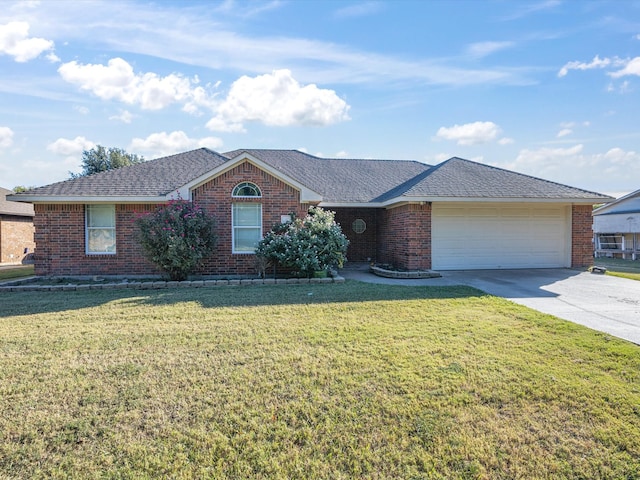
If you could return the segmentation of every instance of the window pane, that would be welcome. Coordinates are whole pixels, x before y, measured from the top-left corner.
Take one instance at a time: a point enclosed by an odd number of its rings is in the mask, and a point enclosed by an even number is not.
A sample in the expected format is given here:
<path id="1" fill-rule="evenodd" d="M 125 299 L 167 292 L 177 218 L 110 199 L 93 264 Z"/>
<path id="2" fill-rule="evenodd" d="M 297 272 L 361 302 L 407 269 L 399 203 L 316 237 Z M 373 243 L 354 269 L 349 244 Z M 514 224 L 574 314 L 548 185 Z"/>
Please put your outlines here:
<path id="1" fill-rule="evenodd" d="M 244 182 L 236 186 L 232 192 L 232 196 L 239 197 L 260 197 L 261 193 L 258 187 L 254 184 L 248 182 Z"/>
<path id="2" fill-rule="evenodd" d="M 115 253 L 116 249 L 115 214 L 115 205 L 87 205 L 86 210 L 86 220 L 87 224 L 86 233 L 86 252 L 92 254 Z"/>
<path id="3" fill-rule="evenodd" d="M 107 253 L 115 252 L 116 242 L 114 229 L 90 229 L 88 232 L 88 251 L 92 253 L 102 253 L 109 252 Z"/>
<path id="4" fill-rule="evenodd" d="M 247 204 L 234 204 L 234 226 L 261 226 L 261 205 Z"/>
<path id="5" fill-rule="evenodd" d="M 115 206 L 111 205 L 89 205 L 87 210 L 88 214 L 88 227 L 115 227 Z"/>
<path id="6" fill-rule="evenodd" d="M 261 239 L 261 228 L 235 228 L 234 243 L 234 252 L 254 252 L 256 245 Z"/>

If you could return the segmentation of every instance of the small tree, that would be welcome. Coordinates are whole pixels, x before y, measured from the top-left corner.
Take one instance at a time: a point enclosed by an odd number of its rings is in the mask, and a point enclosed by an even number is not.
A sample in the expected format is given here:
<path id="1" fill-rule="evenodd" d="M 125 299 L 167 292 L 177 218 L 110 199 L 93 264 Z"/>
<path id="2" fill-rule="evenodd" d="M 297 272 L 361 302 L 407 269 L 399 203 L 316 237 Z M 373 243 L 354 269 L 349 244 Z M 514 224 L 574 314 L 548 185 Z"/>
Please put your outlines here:
<path id="1" fill-rule="evenodd" d="M 289 268 L 306 276 L 310 276 L 317 271 L 324 271 L 334 267 L 342 267 L 346 258 L 346 253 L 348 242 L 340 227 L 334 220 L 334 212 L 324 210 L 318 207 L 312 207 L 305 218 L 299 218 L 287 223 L 276 225 L 258 244 L 256 251 L 257 256 L 269 262 L 275 263 L 285 268 Z"/>
<path id="2" fill-rule="evenodd" d="M 139 216 L 135 221 L 138 228 L 137 237 L 142 247 L 146 257 L 168 275 L 170 279 L 179 281 L 184 280 L 194 271 L 202 259 L 212 252 L 216 246 L 215 223 L 213 217 L 209 216 L 202 209 L 190 202 L 182 200 L 174 200 L 165 205 L 158 206 L 154 212 Z"/>
<path id="3" fill-rule="evenodd" d="M 115 169 L 144 162 L 144 157 L 128 153 L 124 150 L 119 148 L 106 148 L 103 146 L 99 145 L 89 150 L 83 151 L 82 158 L 82 172 L 78 173 L 70 172 L 71 179 Z"/>

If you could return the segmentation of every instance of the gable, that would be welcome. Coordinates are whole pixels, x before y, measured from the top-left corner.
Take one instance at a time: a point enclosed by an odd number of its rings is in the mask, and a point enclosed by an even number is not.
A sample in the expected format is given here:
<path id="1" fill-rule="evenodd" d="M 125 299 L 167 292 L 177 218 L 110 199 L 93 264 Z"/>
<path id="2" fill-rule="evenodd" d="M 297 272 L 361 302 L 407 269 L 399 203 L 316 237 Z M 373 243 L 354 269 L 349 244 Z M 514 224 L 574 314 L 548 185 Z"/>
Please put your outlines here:
<path id="1" fill-rule="evenodd" d="M 178 190 L 183 198 L 189 198 L 190 192 L 206 184 L 215 185 L 220 179 L 219 177 L 230 176 L 240 178 L 245 174 L 259 171 L 265 181 L 269 182 L 273 179 L 278 181 L 299 193 L 300 202 L 310 203 L 316 203 L 322 201 L 322 195 L 296 180 L 269 165 L 257 158 L 247 153 L 243 153 L 216 168 L 212 171 L 208 172 L 193 180 Z"/>
<path id="2" fill-rule="evenodd" d="M 640 190 L 638 190 L 620 198 L 599 208 L 594 211 L 594 216 L 598 216 L 614 214 L 640 213 Z"/>

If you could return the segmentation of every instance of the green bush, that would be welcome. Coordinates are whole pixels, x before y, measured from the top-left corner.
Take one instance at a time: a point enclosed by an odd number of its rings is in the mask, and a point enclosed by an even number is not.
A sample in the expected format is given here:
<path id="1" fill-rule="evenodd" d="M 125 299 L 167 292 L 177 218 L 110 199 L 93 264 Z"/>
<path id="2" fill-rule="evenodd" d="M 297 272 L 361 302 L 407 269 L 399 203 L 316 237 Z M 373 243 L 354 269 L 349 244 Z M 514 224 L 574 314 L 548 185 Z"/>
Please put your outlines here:
<path id="1" fill-rule="evenodd" d="M 214 219 L 197 206 L 190 202 L 182 200 L 174 200 L 165 205 L 159 205 L 154 212 L 139 216 L 135 221 L 138 228 L 137 237 L 143 249 L 146 258 L 156 265 L 173 280 L 185 280 L 189 274 L 193 273 L 200 261 L 214 250 L 216 244 L 215 223 Z"/>
<path id="2" fill-rule="evenodd" d="M 318 207 L 312 207 L 305 218 L 295 218 L 290 222 L 276 225 L 258 244 L 256 254 L 263 264 L 270 263 L 292 270 L 302 275 L 310 277 L 317 271 L 325 271 L 331 268 L 342 267 L 346 259 L 346 253 L 348 242 L 340 227 L 334 220 L 334 212 L 324 210 Z"/>

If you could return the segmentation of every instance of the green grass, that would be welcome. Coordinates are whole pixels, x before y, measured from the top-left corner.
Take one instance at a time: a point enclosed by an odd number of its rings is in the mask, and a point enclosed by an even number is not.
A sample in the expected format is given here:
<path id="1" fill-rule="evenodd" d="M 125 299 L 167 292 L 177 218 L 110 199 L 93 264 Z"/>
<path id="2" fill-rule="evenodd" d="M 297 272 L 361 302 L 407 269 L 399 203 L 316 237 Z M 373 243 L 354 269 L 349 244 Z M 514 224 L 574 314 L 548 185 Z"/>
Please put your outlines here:
<path id="1" fill-rule="evenodd" d="M 610 275 L 625 278 L 636 280 L 640 280 L 640 260 L 635 261 L 616 258 L 598 258 L 594 260 L 594 265 L 603 266 L 607 268 L 607 275 Z"/>
<path id="2" fill-rule="evenodd" d="M 640 347 L 531 310 L 469 288 L 399 287 L 348 282 L 344 284 L 213 288 L 149 291 L 113 290 L 0 294 L 0 478 L 188 478 L 273 479 L 305 478 L 444 479 L 467 478 L 640 478 Z"/>
<path id="3" fill-rule="evenodd" d="M 23 266 L 19 266 L 0 269 L 0 281 L 18 279 L 25 277 L 34 276 L 34 265 L 25 265 Z"/>

